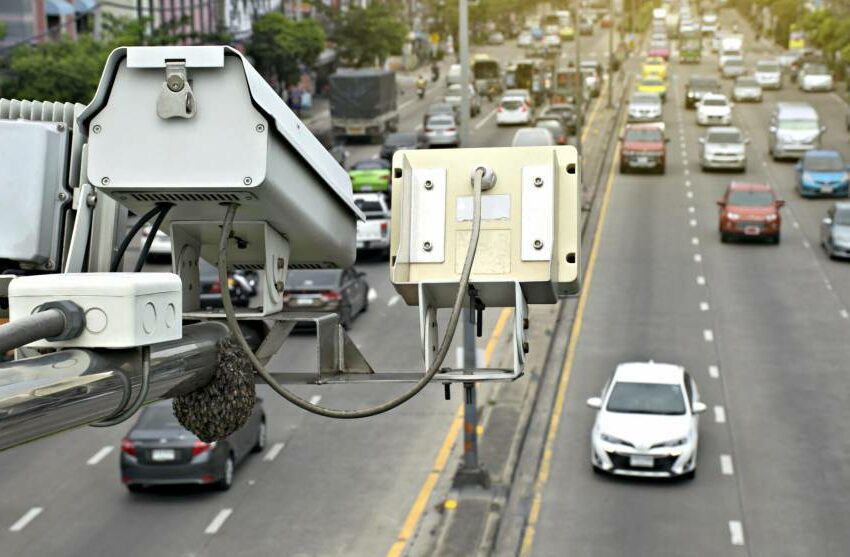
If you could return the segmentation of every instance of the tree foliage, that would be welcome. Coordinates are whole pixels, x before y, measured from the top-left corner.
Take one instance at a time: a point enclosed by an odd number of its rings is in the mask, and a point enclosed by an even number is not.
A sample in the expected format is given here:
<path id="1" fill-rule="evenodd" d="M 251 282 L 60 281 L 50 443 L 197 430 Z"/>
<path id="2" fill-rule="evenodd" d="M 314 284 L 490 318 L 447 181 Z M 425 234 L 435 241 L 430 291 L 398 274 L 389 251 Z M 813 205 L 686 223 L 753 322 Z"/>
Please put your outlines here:
<path id="1" fill-rule="evenodd" d="M 66 37 L 38 44 L 25 44 L 14 49 L 6 60 L 2 62 L 4 76 L 0 84 L 2 96 L 15 98 L 87 103 L 92 99 L 109 53 L 119 46 L 174 44 L 180 42 L 222 41 L 227 38 L 219 35 L 200 35 L 182 32 L 186 21 L 176 21 L 150 31 L 148 21 L 116 17 L 104 13 L 103 37 L 100 41 L 87 34 L 82 35 L 75 41 Z"/>
<path id="2" fill-rule="evenodd" d="M 294 84 L 299 80 L 301 66 L 313 66 L 324 47 L 325 36 L 321 27 L 312 19 L 296 21 L 287 18 L 280 12 L 269 12 L 255 20 L 251 40 L 248 46 L 248 53 L 253 59 L 258 70 L 280 88 L 286 84 Z"/>
<path id="3" fill-rule="evenodd" d="M 371 2 L 367 8 L 353 7 L 347 11 L 336 14 L 332 21 L 333 30 L 332 39 L 336 45 L 338 54 L 344 62 L 355 67 L 371 66 L 375 64 L 382 65 L 390 55 L 399 54 L 408 34 L 408 30 L 399 13 L 404 7 L 395 1 L 389 1 L 384 3 Z"/>

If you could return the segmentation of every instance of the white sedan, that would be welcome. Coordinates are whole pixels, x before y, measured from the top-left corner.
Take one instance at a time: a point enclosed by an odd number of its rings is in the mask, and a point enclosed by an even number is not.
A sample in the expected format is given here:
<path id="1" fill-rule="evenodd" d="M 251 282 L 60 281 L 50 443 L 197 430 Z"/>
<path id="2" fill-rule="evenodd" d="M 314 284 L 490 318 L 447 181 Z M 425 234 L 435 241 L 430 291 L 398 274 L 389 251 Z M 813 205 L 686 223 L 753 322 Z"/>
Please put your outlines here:
<path id="1" fill-rule="evenodd" d="M 600 396 L 587 399 L 587 405 L 598 410 L 591 436 L 591 463 L 594 471 L 622 475 L 650 477 L 678 477 L 693 478 L 696 472 L 699 422 L 699 414 L 706 410 L 706 406 L 700 399 L 696 384 L 684 368 L 677 365 L 650 362 L 620 363 L 612 377 L 606 384 Z"/>
<path id="2" fill-rule="evenodd" d="M 504 96 L 501 100 L 496 109 L 496 122 L 498 126 L 509 125 L 527 125 L 531 123 L 531 108 L 528 103 L 526 98 L 518 96 Z"/>
<path id="3" fill-rule="evenodd" d="M 730 102 L 725 95 L 711 93 L 713 94 L 705 94 L 696 106 L 697 110 L 697 123 L 704 126 L 721 125 L 730 125 L 732 120 L 732 109 L 734 104 Z"/>

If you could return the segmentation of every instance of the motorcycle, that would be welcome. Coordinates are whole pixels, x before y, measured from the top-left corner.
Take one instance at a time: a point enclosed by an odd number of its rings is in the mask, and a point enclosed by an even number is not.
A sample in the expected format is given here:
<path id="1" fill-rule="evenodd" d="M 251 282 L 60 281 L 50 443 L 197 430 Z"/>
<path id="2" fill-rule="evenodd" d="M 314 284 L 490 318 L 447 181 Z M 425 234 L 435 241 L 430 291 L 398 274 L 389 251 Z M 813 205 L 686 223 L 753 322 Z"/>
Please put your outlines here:
<path id="1" fill-rule="evenodd" d="M 423 78 L 422 80 L 417 81 L 416 85 L 417 93 L 419 100 L 423 99 L 426 91 L 426 84 Z"/>
<path id="2" fill-rule="evenodd" d="M 440 72 L 439 73 L 439 68 L 435 63 L 431 68 L 432 78 L 432 82 L 436 82 L 438 81 Z"/>

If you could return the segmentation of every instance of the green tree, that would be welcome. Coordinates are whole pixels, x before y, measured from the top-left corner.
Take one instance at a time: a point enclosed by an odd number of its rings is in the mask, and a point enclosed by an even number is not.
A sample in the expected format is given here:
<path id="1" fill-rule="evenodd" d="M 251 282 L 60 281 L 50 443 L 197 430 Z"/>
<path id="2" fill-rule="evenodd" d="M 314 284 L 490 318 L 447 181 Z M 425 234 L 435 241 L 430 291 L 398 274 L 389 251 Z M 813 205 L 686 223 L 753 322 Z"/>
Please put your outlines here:
<path id="1" fill-rule="evenodd" d="M 409 30 L 398 15 L 403 8 L 398 2 L 371 2 L 367 8 L 353 8 L 334 17 L 332 38 L 342 59 L 347 63 L 355 67 L 371 66 L 375 64 L 382 65 L 391 54 L 400 54 Z"/>
<path id="2" fill-rule="evenodd" d="M 7 31 L 5 22 L 0 22 L 0 40 L 4 39 Z"/>
<path id="3" fill-rule="evenodd" d="M 247 52 L 253 59 L 258 70 L 277 87 L 278 93 L 287 84 L 296 83 L 300 77 L 300 66 L 312 66 L 323 49 L 325 39 L 323 29 L 313 20 L 292 21 L 279 12 L 270 12 L 256 19 L 254 23 L 252 36 Z"/>

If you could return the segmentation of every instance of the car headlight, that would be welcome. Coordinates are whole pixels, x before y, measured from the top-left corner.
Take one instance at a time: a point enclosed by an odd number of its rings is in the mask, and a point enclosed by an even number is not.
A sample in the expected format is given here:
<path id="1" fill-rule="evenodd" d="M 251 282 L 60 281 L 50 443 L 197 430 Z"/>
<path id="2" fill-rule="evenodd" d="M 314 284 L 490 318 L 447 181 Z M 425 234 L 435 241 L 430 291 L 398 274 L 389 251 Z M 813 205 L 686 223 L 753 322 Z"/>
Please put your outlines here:
<path id="1" fill-rule="evenodd" d="M 736 213 L 732 212 L 728 212 L 727 215 L 726 215 L 729 220 L 736 220 L 740 219 L 740 215 Z"/>
<path id="2" fill-rule="evenodd" d="M 765 221 L 770 222 L 772 222 L 776 220 L 777 219 L 777 215 L 775 214 L 769 214 L 765 216 Z"/>
<path id="3" fill-rule="evenodd" d="M 804 183 L 806 182 L 810 182 L 814 181 L 814 179 L 810 172 L 804 172 L 801 178 Z"/>
<path id="4" fill-rule="evenodd" d="M 684 445 L 688 442 L 688 437 L 682 437 L 680 438 L 671 440 L 666 442 L 655 444 L 654 447 L 676 447 Z"/>
<path id="5" fill-rule="evenodd" d="M 615 436 L 604 433 L 600 433 L 600 439 L 605 442 L 619 445 L 623 445 L 632 446 L 632 444 Z"/>

